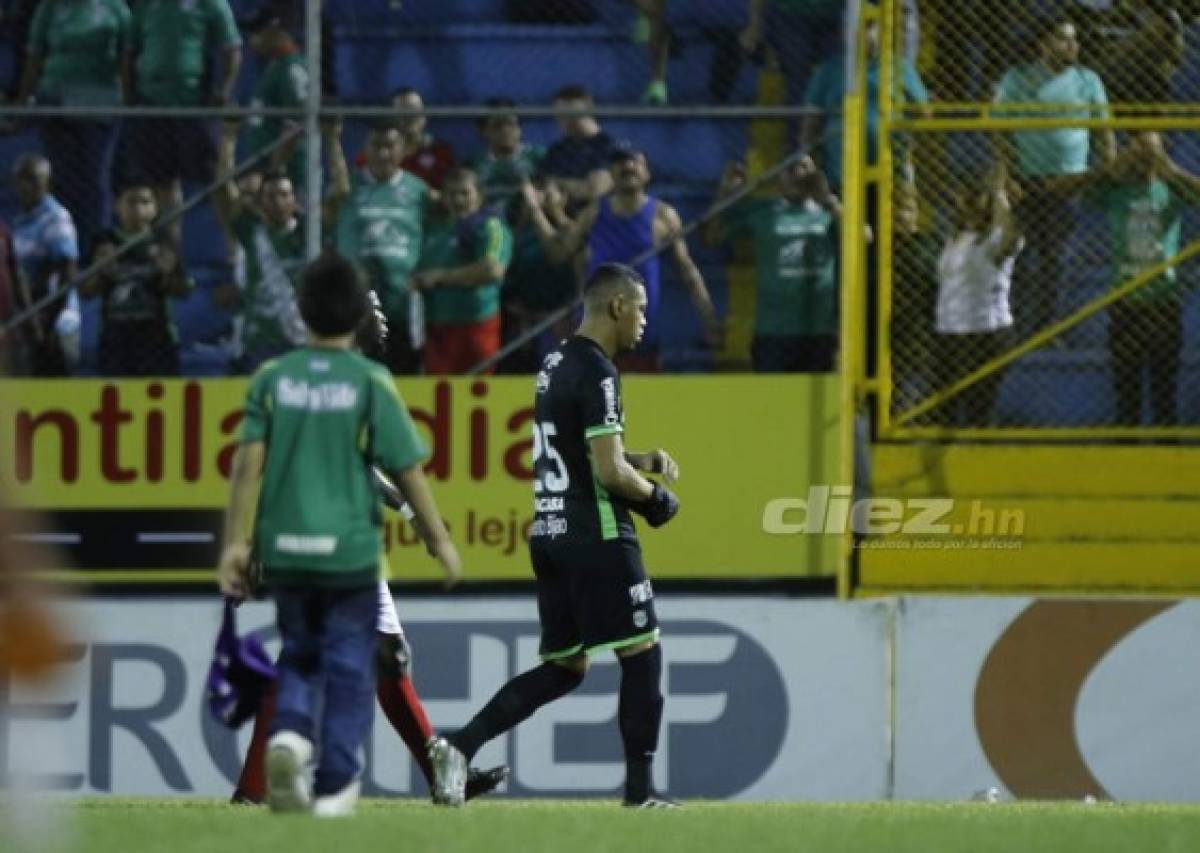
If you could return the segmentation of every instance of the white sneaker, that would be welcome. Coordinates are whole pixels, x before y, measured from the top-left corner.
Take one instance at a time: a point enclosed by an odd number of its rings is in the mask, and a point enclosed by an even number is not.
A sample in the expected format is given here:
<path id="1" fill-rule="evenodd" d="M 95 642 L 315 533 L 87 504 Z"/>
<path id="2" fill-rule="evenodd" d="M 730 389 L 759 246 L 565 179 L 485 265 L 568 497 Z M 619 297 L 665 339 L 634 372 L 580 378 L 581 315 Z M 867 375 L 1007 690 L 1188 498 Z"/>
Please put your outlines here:
<path id="1" fill-rule="evenodd" d="M 282 731 L 272 736 L 269 742 L 266 761 L 267 771 L 268 804 L 273 812 L 292 813 L 308 811 L 311 804 L 311 798 L 303 770 L 313 757 L 313 743 L 295 732 Z"/>
<path id="2" fill-rule="evenodd" d="M 324 818 L 346 817 L 354 814 L 360 791 L 360 782 L 356 780 L 350 783 L 340 791 L 334 794 L 317 796 L 314 801 L 313 810 L 314 816 Z"/>
<path id="3" fill-rule="evenodd" d="M 434 771 L 433 800 L 435 804 L 451 806 L 463 806 L 465 799 L 465 788 L 467 773 L 467 761 L 464 755 L 445 738 L 439 737 L 431 742 L 428 747 L 428 755 Z"/>

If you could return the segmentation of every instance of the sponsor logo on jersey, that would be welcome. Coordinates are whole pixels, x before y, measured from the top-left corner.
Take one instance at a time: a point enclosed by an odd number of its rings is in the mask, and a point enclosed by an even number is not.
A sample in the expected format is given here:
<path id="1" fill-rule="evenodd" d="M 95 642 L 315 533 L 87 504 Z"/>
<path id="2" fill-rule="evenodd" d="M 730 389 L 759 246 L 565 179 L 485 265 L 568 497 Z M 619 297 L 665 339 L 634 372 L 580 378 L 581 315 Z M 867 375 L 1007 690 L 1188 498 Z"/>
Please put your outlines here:
<path id="1" fill-rule="evenodd" d="M 611 377 L 607 377 L 601 380 L 601 388 L 604 394 L 605 414 L 604 421 L 606 425 L 613 426 L 620 424 L 620 415 L 618 410 L 615 380 Z"/>
<path id="2" fill-rule="evenodd" d="M 565 508 L 565 503 L 563 497 L 548 497 L 546 498 L 536 498 L 534 502 L 535 508 L 535 512 L 562 512 Z"/>
<path id="3" fill-rule="evenodd" d="M 276 387 L 276 399 L 280 407 L 302 409 L 310 411 L 343 411 L 353 409 L 357 402 L 358 391 L 352 384 L 344 382 L 334 382 L 311 384 L 305 380 L 294 380 L 286 376 L 280 377 Z"/>
<path id="4" fill-rule="evenodd" d="M 276 538 L 275 546 L 277 550 L 283 553 L 314 555 L 329 555 L 335 551 L 337 544 L 337 536 L 316 536 L 293 534 L 279 534 Z"/>
<path id="5" fill-rule="evenodd" d="M 643 604 L 649 601 L 653 598 L 653 592 L 650 579 L 640 583 L 630 586 L 628 591 L 630 598 L 632 604 L 636 605 Z"/>

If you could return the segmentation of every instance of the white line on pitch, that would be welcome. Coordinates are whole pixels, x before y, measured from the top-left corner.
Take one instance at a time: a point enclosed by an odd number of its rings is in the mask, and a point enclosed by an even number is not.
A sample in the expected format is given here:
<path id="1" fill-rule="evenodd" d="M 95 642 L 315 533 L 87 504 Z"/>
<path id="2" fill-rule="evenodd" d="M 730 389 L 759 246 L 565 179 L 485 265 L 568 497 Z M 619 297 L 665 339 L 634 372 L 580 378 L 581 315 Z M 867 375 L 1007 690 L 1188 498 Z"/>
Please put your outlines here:
<path id="1" fill-rule="evenodd" d="M 139 544 L 198 544 L 209 543 L 214 540 L 214 534 L 207 532 L 138 532 L 136 539 Z"/>
<path id="2" fill-rule="evenodd" d="M 29 533 L 27 534 L 11 534 L 10 539 L 18 541 L 42 544 L 73 545 L 81 543 L 81 535 L 76 533 Z"/>

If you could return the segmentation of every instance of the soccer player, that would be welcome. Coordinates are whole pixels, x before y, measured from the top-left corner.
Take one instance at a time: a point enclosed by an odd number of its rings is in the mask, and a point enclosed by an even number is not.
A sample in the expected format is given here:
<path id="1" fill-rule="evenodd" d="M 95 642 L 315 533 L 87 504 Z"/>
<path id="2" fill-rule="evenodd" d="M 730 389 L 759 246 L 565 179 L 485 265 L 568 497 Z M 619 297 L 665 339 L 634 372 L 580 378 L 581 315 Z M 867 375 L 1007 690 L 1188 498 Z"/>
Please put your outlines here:
<path id="1" fill-rule="evenodd" d="M 678 464 L 661 448 L 645 453 L 626 452 L 621 441 L 624 420 L 619 377 L 612 356 L 636 345 L 646 326 L 647 290 L 635 270 L 615 263 L 598 267 L 585 284 L 585 313 L 578 331 L 547 356 L 536 380 L 533 448 L 535 513 L 530 542 L 531 559 L 537 582 L 543 664 L 510 680 L 464 728 L 431 744 L 430 755 L 435 771 L 435 803 L 462 805 L 468 763 L 482 745 L 526 719 L 540 707 L 571 692 L 584 680 L 589 654 L 614 649 L 622 670 L 618 715 L 626 762 L 625 805 L 640 807 L 673 807 L 677 804 L 654 795 L 651 786 L 651 766 L 664 706 L 660 688 L 662 657 L 652 589 L 644 568 L 631 512 L 639 512 L 653 528 L 667 523 L 680 507 L 670 490 L 638 472 L 660 473 L 669 485 L 679 476 Z"/>
<path id="2" fill-rule="evenodd" d="M 263 578 L 276 602 L 281 648 L 275 716 L 267 753 L 268 799 L 274 811 L 307 811 L 312 798 L 300 772 L 320 745 L 312 811 L 320 817 L 351 814 L 358 798 L 360 765 L 358 755 L 371 725 L 379 573 L 383 551 L 379 500 L 369 465 L 388 473 L 415 512 L 415 526 L 450 581 L 461 574 L 461 561 L 434 502 L 421 467 L 427 453 L 387 370 L 350 350 L 370 302 L 353 266 L 339 255 L 325 255 L 305 270 L 299 308 L 310 333 L 310 345 L 266 364 L 253 376 L 247 396 L 241 443 L 235 456 L 218 581 L 224 594 L 242 599 L 248 590 L 251 543 L 246 540 L 254 486 L 262 479 L 252 538 L 263 567 Z M 314 719 L 319 689 L 324 701 L 319 733 Z"/>

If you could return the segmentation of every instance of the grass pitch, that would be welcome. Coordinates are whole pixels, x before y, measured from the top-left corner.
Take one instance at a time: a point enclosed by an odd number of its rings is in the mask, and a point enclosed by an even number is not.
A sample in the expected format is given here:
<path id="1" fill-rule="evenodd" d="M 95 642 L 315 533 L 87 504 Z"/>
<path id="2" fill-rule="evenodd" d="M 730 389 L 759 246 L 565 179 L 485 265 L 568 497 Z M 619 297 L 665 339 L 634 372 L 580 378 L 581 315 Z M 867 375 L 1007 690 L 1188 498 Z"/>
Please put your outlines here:
<path id="1" fill-rule="evenodd" d="M 791 804 L 688 803 L 681 811 L 635 812 L 606 801 L 483 801 L 459 810 L 439 809 L 417 800 L 373 800 L 362 803 L 357 817 L 322 821 L 306 816 L 278 817 L 260 808 L 231 806 L 211 800 L 105 798 L 82 800 L 52 816 L 50 833 L 19 842 L 0 829 L 0 850 L 78 850 L 93 853 L 251 851 L 362 853 L 369 851 L 505 853 L 509 851 L 688 853 L 782 851 L 913 851 L 918 853 L 1009 851 L 1117 851 L 1128 853 L 1200 850 L 1200 806 L 1037 803 L 995 804 Z"/>

